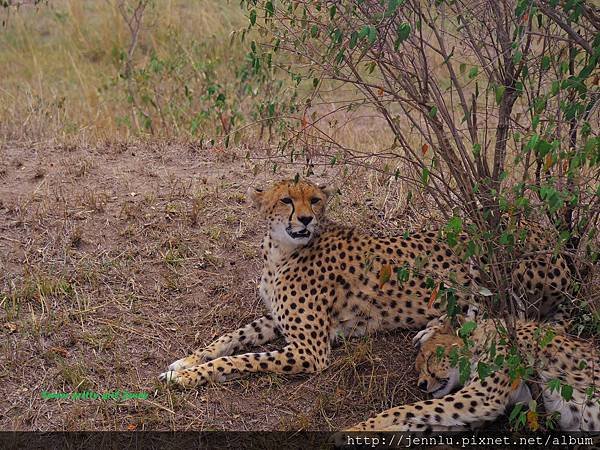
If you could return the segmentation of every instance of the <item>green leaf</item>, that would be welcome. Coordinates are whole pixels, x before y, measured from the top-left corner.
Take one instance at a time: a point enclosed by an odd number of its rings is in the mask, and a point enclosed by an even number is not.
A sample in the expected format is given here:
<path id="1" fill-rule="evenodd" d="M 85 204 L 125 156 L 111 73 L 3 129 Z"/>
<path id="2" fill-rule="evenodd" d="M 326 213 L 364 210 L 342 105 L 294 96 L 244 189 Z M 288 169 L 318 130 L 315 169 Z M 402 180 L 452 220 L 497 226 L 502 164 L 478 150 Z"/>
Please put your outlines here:
<path id="1" fill-rule="evenodd" d="M 514 64 L 520 64 L 518 63 L 522 60 L 523 54 L 521 51 L 516 51 L 514 55 L 513 56 L 513 60 Z"/>
<path id="2" fill-rule="evenodd" d="M 547 329 L 545 334 L 540 341 L 540 345 L 542 348 L 547 347 L 557 334 L 551 329 Z"/>
<path id="3" fill-rule="evenodd" d="M 459 331 L 459 336 L 462 338 L 468 337 L 475 329 L 477 326 L 476 322 L 472 321 L 468 321 L 462 325 Z"/>
<path id="4" fill-rule="evenodd" d="M 589 400 L 591 400 L 593 397 L 596 391 L 596 386 L 592 386 L 594 385 L 590 386 L 586 389 L 586 395 Z"/>
<path id="5" fill-rule="evenodd" d="M 377 37 L 377 31 L 374 26 L 373 28 L 372 26 L 368 27 L 368 40 L 371 45 L 376 41 Z"/>
<path id="6" fill-rule="evenodd" d="M 397 8 L 403 4 L 405 0 L 388 0 L 388 6 L 386 11 L 385 16 L 388 17 L 396 13 Z"/>
<path id="7" fill-rule="evenodd" d="M 473 154 L 475 157 L 479 157 L 481 153 L 481 144 L 477 143 L 475 144 L 473 144 Z"/>
<path id="8" fill-rule="evenodd" d="M 498 86 L 495 91 L 495 96 L 496 104 L 499 105 L 500 105 L 501 102 L 506 88 L 505 86 Z"/>
<path id="9" fill-rule="evenodd" d="M 518 95 L 521 96 L 524 90 L 524 86 L 522 82 L 521 81 L 517 81 L 515 85 L 515 90 Z"/>
<path id="10" fill-rule="evenodd" d="M 448 355 L 449 357 L 451 367 L 456 367 L 458 364 L 458 357 L 459 359 L 458 348 L 456 347 L 452 347 Z"/>
<path id="11" fill-rule="evenodd" d="M 473 256 L 477 253 L 477 246 L 475 242 L 471 240 L 471 241 L 468 242 L 467 245 L 465 253 L 465 258 L 467 259 Z"/>
<path id="12" fill-rule="evenodd" d="M 401 23 L 403 24 L 400 24 L 397 30 L 397 37 L 395 42 L 394 45 L 395 51 L 399 48 L 401 43 L 405 41 L 409 36 L 411 31 L 411 27 L 410 24 L 406 23 Z"/>
<path id="13" fill-rule="evenodd" d="M 470 358 L 469 358 L 465 356 L 460 358 L 459 363 L 459 382 L 464 385 L 466 383 L 470 376 L 471 364 Z"/>
<path id="14" fill-rule="evenodd" d="M 545 96 L 541 96 L 534 99 L 534 100 L 533 104 L 535 113 L 539 114 L 545 110 L 547 104 L 547 100 Z"/>
<path id="15" fill-rule="evenodd" d="M 423 185 L 427 186 L 428 185 L 429 177 L 430 172 L 428 168 L 424 167 L 421 176 L 421 180 L 423 184 Z"/>
<path id="16" fill-rule="evenodd" d="M 561 388 L 561 394 L 562 398 L 566 401 L 570 401 L 572 399 L 573 395 L 573 388 L 572 386 L 567 384 L 563 384 Z"/>
<path id="17" fill-rule="evenodd" d="M 500 211 L 504 212 L 508 210 L 509 208 L 509 204 L 507 199 L 503 196 L 501 196 L 498 200 Z M 502 180 L 506 178 L 505 174 L 507 173 L 504 170 L 500 175 L 500 180 Z"/>
<path id="18" fill-rule="evenodd" d="M 510 247 L 514 245 L 514 236 L 513 234 L 506 231 L 501 234 L 499 242 L 503 245 L 505 246 L 509 246 Z"/>
<path id="19" fill-rule="evenodd" d="M 453 289 L 448 289 L 444 292 L 447 300 L 447 304 L 446 311 L 449 317 L 453 317 L 458 313 L 457 298 L 457 297 Z"/>
<path id="20" fill-rule="evenodd" d="M 475 78 L 478 74 L 478 67 L 475 67 L 471 68 L 468 74 L 469 79 L 471 79 Z"/>
<path id="21" fill-rule="evenodd" d="M 333 43 L 335 44 L 339 44 L 341 43 L 343 38 L 343 34 L 342 30 L 338 29 L 336 29 L 331 35 Z"/>
<path id="22" fill-rule="evenodd" d="M 436 117 L 438 110 L 439 109 L 435 106 L 432 106 L 429 111 L 428 113 L 429 117 L 434 118 Z"/>
<path id="23" fill-rule="evenodd" d="M 358 39 L 358 33 L 355 31 L 354 30 L 351 34 L 349 43 L 349 47 L 350 49 L 354 49 L 356 46 Z"/>
<path id="24" fill-rule="evenodd" d="M 485 363 L 481 361 L 479 361 L 477 367 L 477 371 L 480 379 L 483 380 L 489 376 L 492 372 L 490 366 Z"/>
<path id="25" fill-rule="evenodd" d="M 513 422 L 519 414 L 523 408 L 523 404 L 521 403 L 517 403 L 512 410 L 509 417 L 509 422 Z"/>
<path id="26" fill-rule="evenodd" d="M 270 0 L 266 2 L 265 7 L 266 14 L 271 17 L 274 15 L 274 6 L 272 2 Z"/>
<path id="27" fill-rule="evenodd" d="M 332 5 L 329 10 L 329 15 L 331 21 L 335 16 L 337 11 L 337 7 L 334 5 Z"/>
<path id="28" fill-rule="evenodd" d="M 446 232 L 458 233 L 463 230 L 462 229 L 462 220 L 460 217 L 454 216 L 448 222 L 445 228 Z"/>
<path id="29" fill-rule="evenodd" d="M 409 267 L 405 266 L 402 267 L 398 269 L 397 268 L 396 275 L 397 281 L 401 283 L 408 281 L 410 274 Z"/>
<path id="30" fill-rule="evenodd" d="M 362 39 L 368 35 L 369 33 L 369 28 L 371 28 L 367 25 L 364 25 L 361 29 L 358 34 L 358 39 Z"/>
<path id="31" fill-rule="evenodd" d="M 560 391 L 560 380 L 557 378 L 551 379 L 553 380 L 548 381 L 548 389 L 550 389 L 550 392 L 556 392 Z"/>
<path id="32" fill-rule="evenodd" d="M 538 134 L 533 134 L 527 143 L 525 147 L 526 150 L 530 150 L 535 149 L 540 138 Z"/>
<path id="33" fill-rule="evenodd" d="M 505 361 L 504 355 L 497 355 L 495 359 L 494 360 L 494 364 L 499 367 L 501 367 L 504 365 L 504 361 Z M 502 339 L 500 343 L 501 345 L 502 343 Z"/>
<path id="34" fill-rule="evenodd" d="M 583 123 L 581 127 L 581 131 L 582 137 L 587 138 L 590 134 L 592 130 L 591 127 L 590 123 L 586 121 L 586 122 Z"/>
<path id="35" fill-rule="evenodd" d="M 453 216 L 448 222 L 445 227 L 444 231 L 446 232 L 446 240 L 451 247 L 454 247 L 458 242 L 458 235 L 462 230 L 462 221 L 459 217 Z"/>
<path id="36" fill-rule="evenodd" d="M 568 72 L 569 68 L 569 64 L 565 61 L 562 61 L 560 65 L 560 72 L 564 74 Z"/>
<path id="37" fill-rule="evenodd" d="M 540 139 L 535 145 L 535 149 L 538 154 L 542 157 L 545 157 L 548 153 L 552 151 L 552 144 L 542 139 Z"/>
<path id="38" fill-rule="evenodd" d="M 549 69 L 551 61 L 550 56 L 544 55 L 541 62 L 541 67 L 544 71 Z"/>
<path id="39" fill-rule="evenodd" d="M 443 346 L 439 346 L 437 347 L 436 348 L 436 357 L 439 362 L 444 356 L 445 352 L 445 347 Z"/>
<path id="40" fill-rule="evenodd" d="M 398 28 L 397 33 L 397 37 L 400 41 L 401 42 L 405 40 L 409 37 L 411 30 L 411 25 L 407 23 L 402 23 Z"/>
<path id="41" fill-rule="evenodd" d="M 257 14 L 256 10 L 254 9 L 250 11 L 249 18 L 251 26 L 254 26 L 256 22 Z"/>

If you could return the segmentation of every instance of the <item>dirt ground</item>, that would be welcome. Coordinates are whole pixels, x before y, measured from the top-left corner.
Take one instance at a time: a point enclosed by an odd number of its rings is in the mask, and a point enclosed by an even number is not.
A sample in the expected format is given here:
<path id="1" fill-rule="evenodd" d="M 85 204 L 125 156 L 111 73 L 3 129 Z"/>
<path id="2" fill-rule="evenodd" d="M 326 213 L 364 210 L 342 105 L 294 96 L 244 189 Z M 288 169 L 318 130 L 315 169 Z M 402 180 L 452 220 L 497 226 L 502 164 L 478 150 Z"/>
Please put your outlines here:
<path id="1" fill-rule="evenodd" d="M 265 312 L 256 292 L 261 262 L 257 252 L 265 228 L 243 195 L 251 184 L 261 184 L 303 170 L 279 160 L 277 174 L 273 174 L 274 160 L 246 159 L 249 149 L 205 150 L 183 143 L 152 143 L 88 145 L 6 144 L 0 148 L 0 407 L 0 430 L 330 430 L 348 426 L 388 407 L 420 399 L 413 366 L 415 353 L 408 333 L 398 332 L 345 342 L 333 351 L 331 366 L 319 375 L 288 377 L 260 374 L 220 385 L 185 391 L 167 388 L 156 379 L 168 364 L 225 332 L 249 322 Z M 396 195 L 375 181 L 350 172 L 324 166 L 315 167 L 315 179 L 337 183 L 342 192 L 330 203 L 333 218 L 373 231 L 392 232 L 412 226 L 402 208 L 378 209 L 377 199 Z M 147 399 L 45 399 L 42 394 L 74 391 L 147 393 Z M 267 348 L 282 346 L 280 341 Z"/>

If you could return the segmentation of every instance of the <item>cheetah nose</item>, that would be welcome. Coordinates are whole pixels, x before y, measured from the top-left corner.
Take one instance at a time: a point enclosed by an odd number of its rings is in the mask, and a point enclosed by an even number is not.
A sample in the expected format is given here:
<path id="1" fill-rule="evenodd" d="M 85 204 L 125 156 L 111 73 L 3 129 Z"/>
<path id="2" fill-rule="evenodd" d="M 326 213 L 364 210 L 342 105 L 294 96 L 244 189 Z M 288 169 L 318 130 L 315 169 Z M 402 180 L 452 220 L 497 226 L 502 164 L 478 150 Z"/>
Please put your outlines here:
<path id="1" fill-rule="evenodd" d="M 426 392 L 427 390 L 427 381 L 422 381 L 418 383 L 418 385 L 419 389 Z"/>
<path id="2" fill-rule="evenodd" d="M 304 226 L 308 226 L 308 225 L 313 219 L 313 217 L 311 216 L 301 216 L 303 217 L 298 217 L 298 219 Z"/>

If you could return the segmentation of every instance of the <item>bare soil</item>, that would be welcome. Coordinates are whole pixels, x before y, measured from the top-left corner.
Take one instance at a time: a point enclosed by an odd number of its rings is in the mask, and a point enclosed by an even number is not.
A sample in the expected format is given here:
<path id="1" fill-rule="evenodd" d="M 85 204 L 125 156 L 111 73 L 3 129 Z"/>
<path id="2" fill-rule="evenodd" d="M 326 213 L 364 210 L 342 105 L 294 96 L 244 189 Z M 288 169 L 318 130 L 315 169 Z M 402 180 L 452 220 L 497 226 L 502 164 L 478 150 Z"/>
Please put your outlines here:
<path id="1" fill-rule="evenodd" d="M 386 408 L 422 398 L 416 388 L 411 333 L 397 332 L 344 342 L 334 350 L 329 369 L 311 376 L 255 375 L 225 384 L 184 391 L 166 387 L 156 379 L 168 364 L 223 333 L 239 327 L 266 312 L 256 292 L 261 263 L 258 251 L 264 228 L 256 212 L 244 201 L 247 187 L 301 172 L 303 167 L 272 159 L 257 159 L 250 149 L 201 149 L 185 143 L 108 143 L 100 145 L 3 144 L 0 151 L 0 430 L 333 430 L 350 425 Z M 377 209 L 378 200 L 398 194 L 380 179 L 323 165 L 314 168 L 316 179 L 337 183 L 342 193 L 331 202 L 331 215 L 337 220 L 375 232 L 401 232 L 412 219 L 397 201 L 397 208 Z M 147 399 L 43 399 L 42 392 L 96 392 L 100 394 L 122 391 L 148 394 Z M 277 341 L 268 349 L 283 345 Z"/>

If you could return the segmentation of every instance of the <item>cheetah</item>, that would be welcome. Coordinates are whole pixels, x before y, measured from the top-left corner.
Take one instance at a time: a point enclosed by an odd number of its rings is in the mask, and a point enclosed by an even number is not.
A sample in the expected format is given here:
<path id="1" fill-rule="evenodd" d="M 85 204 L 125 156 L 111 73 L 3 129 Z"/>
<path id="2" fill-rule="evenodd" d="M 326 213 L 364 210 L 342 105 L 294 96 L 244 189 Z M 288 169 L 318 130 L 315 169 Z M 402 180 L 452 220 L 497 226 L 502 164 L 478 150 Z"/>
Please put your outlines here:
<path id="1" fill-rule="evenodd" d="M 266 315 L 235 331 L 225 334 L 206 347 L 172 363 L 159 379 L 184 387 L 192 387 L 232 379 L 247 373 L 270 372 L 285 374 L 313 373 L 323 370 L 327 365 L 332 343 L 339 337 L 359 336 L 382 330 L 402 329 L 418 330 L 453 306 L 461 312 L 469 307 L 478 277 L 472 275 L 461 254 L 457 252 L 435 231 L 418 232 L 392 237 L 377 237 L 328 220 L 325 214 L 326 206 L 334 190 L 305 180 L 286 180 L 274 183 L 268 190 L 250 189 L 248 195 L 268 223 L 268 230 L 261 245 L 264 264 L 259 289 L 259 293 L 268 311 Z M 268 343 L 281 334 L 287 343 L 282 350 L 238 354 L 240 350 Z M 529 286 L 533 286 L 537 272 L 529 274 L 522 275 Z M 566 277 L 563 271 L 555 281 Z"/>
<path id="2" fill-rule="evenodd" d="M 432 395 L 433 399 L 393 408 L 355 426 L 347 431 L 437 431 L 458 430 L 477 427 L 502 415 L 509 406 L 531 400 L 531 392 L 526 382 L 521 376 L 512 377 L 507 363 L 494 367 L 500 356 L 506 363 L 515 352 L 510 352 L 506 330 L 502 323 L 491 319 L 477 321 L 477 329 L 468 337 L 457 337 L 447 322 L 442 326 L 437 325 L 417 336 L 420 349 L 416 361 L 419 388 Z M 557 425 L 563 431 L 600 431 L 600 391 L 597 386 L 600 381 L 600 354 L 593 344 L 567 336 L 563 325 L 519 320 L 516 324 L 516 345 L 525 356 L 535 358 L 534 375 L 528 380 L 540 384 L 544 407 L 548 413 L 560 413 Z M 453 350 L 457 356 L 468 338 L 470 344 L 467 355 L 471 363 L 471 376 L 464 385 L 460 384 L 459 369 L 450 362 Z M 573 392 L 569 401 L 562 397 L 560 388 L 563 384 L 573 386 Z M 479 373 L 480 364 L 497 369 L 489 375 Z"/>

